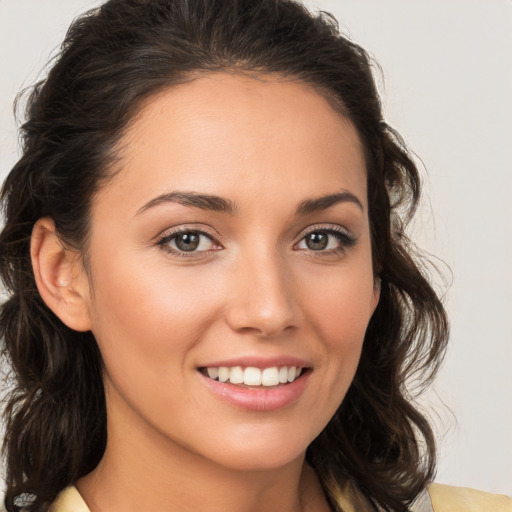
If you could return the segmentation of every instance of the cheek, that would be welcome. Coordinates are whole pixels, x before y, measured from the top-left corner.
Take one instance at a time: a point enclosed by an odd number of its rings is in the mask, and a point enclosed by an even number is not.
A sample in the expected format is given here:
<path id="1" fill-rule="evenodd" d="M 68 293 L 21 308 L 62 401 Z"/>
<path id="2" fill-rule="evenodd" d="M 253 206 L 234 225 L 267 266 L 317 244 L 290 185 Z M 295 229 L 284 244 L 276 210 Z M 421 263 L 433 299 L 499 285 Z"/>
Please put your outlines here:
<path id="1" fill-rule="evenodd" d="M 310 317 L 310 322 L 321 337 L 331 347 L 349 351 L 362 344 L 366 329 L 374 309 L 375 295 L 371 265 L 363 265 L 358 268 L 342 269 L 336 273 L 332 273 L 328 278 L 312 280 L 308 283 L 308 303 L 307 310 Z"/>
<path id="2" fill-rule="evenodd" d="M 341 271 L 336 275 L 332 275 L 330 279 L 313 281 L 309 283 L 308 316 L 308 323 L 312 331 L 321 341 L 319 345 L 324 352 L 325 370 L 325 386 L 330 388 L 330 394 L 332 398 L 330 409 L 333 413 L 343 398 L 351 383 L 358 366 L 367 327 L 374 309 L 376 297 L 370 263 L 356 268 L 352 267 L 350 272 Z"/>
<path id="3" fill-rule="evenodd" d="M 185 365 L 185 355 L 202 336 L 210 324 L 215 306 L 215 299 L 206 280 L 196 275 L 193 280 L 188 273 L 166 272 L 160 267 L 155 269 L 151 261 L 142 261 L 135 259 L 118 259 L 98 266 L 94 273 L 95 293 L 93 303 L 93 332 L 97 340 L 106 363 L 111 360 L 117 366 L 125 365 L 127 369 L 134 367 L 140 372 L 141 363 L 148 360 L 157 361 L 159 365 Z M 137 261 L 138 265 L 133 265 L 131 261 Z"/>
<path id="4" fill-rule="evenodd" d="M 190 411 L 201 410 L 195 403 L 196 397 L 191 390 L 193 358 L 213 321 L 215 306 L 214 289 L 202 280 L 192 279 L 190 275 L 153 268 L 150 261 L 141 266 L 132 267 L 129 262 L 118 260 L 100 268 L 94 276 L 97 293 L 95 293 L 93 331 L 102 354 L 107 378 L 106 385 L 111 387 L 109 403 L 114 412 L 112 417 L 125 409 L 123 404 L 127 403 L 141 416 L 148 418 L 164 429 L 176 423 L 170 411 Z M 200 281 L 202 288 L 196 288 Z"/>

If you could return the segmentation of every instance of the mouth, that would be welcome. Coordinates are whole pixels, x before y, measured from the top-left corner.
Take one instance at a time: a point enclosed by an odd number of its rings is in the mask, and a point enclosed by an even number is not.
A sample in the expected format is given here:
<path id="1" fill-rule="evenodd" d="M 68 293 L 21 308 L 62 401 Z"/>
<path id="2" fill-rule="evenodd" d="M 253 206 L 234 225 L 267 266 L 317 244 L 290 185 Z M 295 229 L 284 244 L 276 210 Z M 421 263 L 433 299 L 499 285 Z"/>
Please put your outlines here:
<path id="1" fill-rule="evenodd" d="M 306 373 L 310 371 L 308 367 L 290 366 L 275 366 L 264 368 L 235 366 L 231 367 L 223 366 L 217 367 L 203 367 L 198 369 L 202 374 L 212 380 L 224 383 L 228 383 L 236 386 L 248 388 L 269 389 L 286 386 L 294 382 Z"/>
<path id="2" fill-rule="evenodd" d="M 211 392 L 223 401 L 233 406 L 255 412 L 268 412 L 289 407 L 298 402 L 308 385 L 313 368 L 299 361 L 266 362 L 248 359 L 248 361 L 238 361 L 231 365 L 224 363 L 210 363 L 211 366 L 198 367 L 198 372 L 203 382 Z"/>

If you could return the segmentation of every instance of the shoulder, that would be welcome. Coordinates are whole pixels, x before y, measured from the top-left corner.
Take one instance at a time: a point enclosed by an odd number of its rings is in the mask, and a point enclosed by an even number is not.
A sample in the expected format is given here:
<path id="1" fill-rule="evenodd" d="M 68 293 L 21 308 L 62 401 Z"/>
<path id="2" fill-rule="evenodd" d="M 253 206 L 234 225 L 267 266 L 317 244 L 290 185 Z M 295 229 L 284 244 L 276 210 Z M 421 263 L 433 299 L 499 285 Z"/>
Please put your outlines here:
<path id="1" fill-rule="evenodd" d="M 493 494 L 469 488 L 457 487 L 441 484 L 432 484 L 428 487 L 428 491 L 434 512 L 512 512 L 512 498 L 504 495 L 497 494 Z"/>

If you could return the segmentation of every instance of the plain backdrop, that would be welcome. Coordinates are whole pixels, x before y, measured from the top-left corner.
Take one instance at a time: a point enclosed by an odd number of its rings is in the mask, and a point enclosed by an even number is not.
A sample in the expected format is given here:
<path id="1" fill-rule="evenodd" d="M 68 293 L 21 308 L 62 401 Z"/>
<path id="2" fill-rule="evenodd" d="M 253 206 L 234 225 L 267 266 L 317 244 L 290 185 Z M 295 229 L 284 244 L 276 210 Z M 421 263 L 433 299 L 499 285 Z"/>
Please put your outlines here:
<path id="1" fill-rule="evenodd" d="M 423 205 L 413 229 L 415 238 L 423 247 L 449 265 L 451 272 L 440 262 L 440 267 L 451 284 L 445 297 L 452 324 L 451 342 L 446 362 L 433 390 L 421 400 L 436 423 L 440 452 L 438 481 L 453 484 L 512 494 L 512 89 L 512 2 L 508 0 L 309 0 L 308 4 L 334 13 L 344 32 L 370 52 L 382 66 L 383 73 L 377 75 L 388 123 L 397 129 L 418 156 L 425 182 Z M 85 9 L 99 4 L 99 0 L 0 0 L 0 179 L 4 178 L 19 154 L 12 104 L 17 91 L 35 81 L 47 60 L 61 41 L 71 20 Z"/>

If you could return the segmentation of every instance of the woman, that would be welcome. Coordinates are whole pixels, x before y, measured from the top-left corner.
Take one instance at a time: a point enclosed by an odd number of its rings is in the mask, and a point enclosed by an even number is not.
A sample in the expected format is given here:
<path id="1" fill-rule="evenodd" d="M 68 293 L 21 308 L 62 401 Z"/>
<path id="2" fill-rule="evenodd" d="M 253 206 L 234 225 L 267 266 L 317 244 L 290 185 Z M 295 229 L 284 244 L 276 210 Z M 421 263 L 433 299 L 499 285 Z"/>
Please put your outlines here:
<path id="1" fill-rule="evenodd" d="M 430 505 L 425 489 L 435 474 L 435 448 L 431 427 L 409 398 L 404 384 L 412 374 L 422 374 L 425 384 L 433 377 L 444 353 L 448 328 L 443 306 L 415 261 L 402 228 L 415 211 L 420 187 L 417 171 L 399 137 L 384 123 L 366 52 L 341 36 L 328 16 L 314 18 L 298 4 L 282 1 L 230 1 L 112 0 L 72 24 L 59 58 L 45 82 L 33 89 L 24 130 L 24 154 L 7 179 L 2 194 L 7 220 L 0 241 L 2 277 L 11 295 L 1 310 L 0 332 L 17 381 L 6 409 L 7 510 L 80 510 L 406 510 Z M 497 509 L 503 498 L 475 495 Z M 433 487 L 431 496 L 443 504 L 445 489 Z"/>

